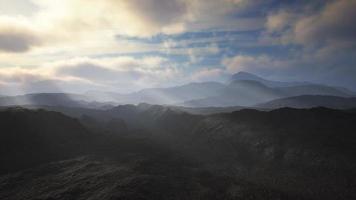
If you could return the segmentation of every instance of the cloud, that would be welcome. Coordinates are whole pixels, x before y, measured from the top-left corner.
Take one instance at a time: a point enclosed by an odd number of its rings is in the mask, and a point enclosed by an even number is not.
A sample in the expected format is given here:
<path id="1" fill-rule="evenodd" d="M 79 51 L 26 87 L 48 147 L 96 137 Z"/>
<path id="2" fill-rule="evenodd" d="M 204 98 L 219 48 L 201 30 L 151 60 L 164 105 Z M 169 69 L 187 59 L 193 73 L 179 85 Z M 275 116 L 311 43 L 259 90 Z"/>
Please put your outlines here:
<path id="1" fill-rule="evenodd" d="M 356 1 L 352 0 L 339 0 L 328 4 L 322 9 L 319 13 L 304 17 L 297 21 L 294 27 L 294 33 L 296 42 L 304 44 L 313 43 L 324 43 L 330 41 L 351 41 L 356 39 L 356 25 L 353 19 L 356 18 L 355 6 L 356 8 Z"/>
<path id="2" fill-rule="evenodd" d="M 347 69 L 353 67 L 352 58 L 356 56 L 356 25 L 353 21 L 356 16 L 355 8 L 356 4 L 356 0 L 329 0 L 319 4 L 313 4 L 313 2 L 305 3 L 295 7 L 285 7 L 269 14 L 265 26 L 266 30 L 260 37 L 260 43 L 267 45 L 282 46 L 289 50 L 289 62 L 285 62 L 285 66 L 293 66 L 299 70 L 294 71 L 308 77 L 307 71 L 318 71 L 318 73 L 327 73 L 331 66 Z"/>
<path id="3" fill-rule="evenodd" d="M 42 76 L 37 69 L 32 69 L 34 70 L 17 67 L 12 67 L 10 68 L 0 68 L 0 78 L 1 82 L 6 83 L 23 83 L 27 82 L 41 79 Z"/>
<path id="4" fill-rule="evenodd" d="M 192 30 L 196 27 L 196 22 L 206 22 L 218 19 L 214 24 L 208 23 L 209 27 L 204 28 L 218 27 L 227 19 L 226 16 L 237 9 L 241 9 L 245 5 L 252 4 L 245 0 L 236 1 L 226 0 L 217 1 L 213 0 L 147 0 L 143 1 L 139 0 L 126 0 L 122 1 L 110 0 L 94 0 L 90 1 L 78 0 L 46 1 L 47 0 L 37 0 L 33 1 L 41 8 L 36 18 L 39 21 L 43 20 L 41 25 L 54 30 L 55 28 L 60 33 L 66 35 L 70 32 L 77 34 L 84 31 L 101 29 L 110 30 L 117 34 L 140 37 L 149 37 L 161 33 L 171 34 L 182 33 L 188 29 Z"/>
<path id="5" fill-rule="evenodd" d="M 184 80 L 208 80 L 238 71 L 265 72 L 269 70 L 276 74 L 287 68 L 293 68 L 295 73 L 304 73 L 315 70 L 323 71 L 322 67 L 341 64 L 353 67 L 352 59 L 356 54 L 356 29 L 352 19 L 356 17 L 354 12 L 355 0 L 347 0 L 305 1 L 301 3 L 282 3 L 277 5 L 272 1 L 222 0 L 72 0 L 50 1 L 46 0 L 20 0 L 30 4 L 22 8 L 15 4 L 9 12 L 3 12 L 0 7 L 0 64 L 0 84 L 5 85 L 10 84 L 14 85 L 51 80 L 59 83 L 59 87 L 74 89 L 70 84 L 76 85 L 78 91 L 90 87 L 100 87 L 110 90 L 118 88 L 136 89 L 142 87 L 158 86 L 164 82 L 171 83 L 179 79 L 185 74 Z M 217 69 L 209 69 L 214 65 Z M 221 58 L 222 54 L 228 57 Z"/>
<path id="6" fill-rule="evenodd" d="M 286 60 L 275 59 L 265 55 L 252 56 L 248 55 L 237 55 L 233 57 L 229 57 L 222 60 L 222 64 L 226 67 L 226 70 L 230 73 L 235 73 L 241 71 L 247 71 L 266 70 L 279 69 L 284 68 L 290 66 L 290 62 Z"/>
<path id="7" fill-rule="evenodd" d="M 144 20 L 145 26 L 149 26 L 151 28 L 148 30 L 153 30 L 153 32 L 158 32 L 162 31 L 168 33 L 175 33 L 183 31 L 184 27 L 184 22 L 189 19 L 189 10 L 187 1 L 177 0 L 173 0 L 169 1 L 165 0 L 148 0 L 144 1 L 138 0 L 133 0 L 129 1 L 125 1 L 124 6 L 133 13 L 134 13 L 134 17 L 138 18 L 140 20 Z"/>
<path id="8" fill-rule="evenodd" d="M 292 24 L 296 17 L 296 14 L 287 10 L 280 10 L 277 12 L 275 12 L 267 16 L 266 23 L 265 25 L 268 32 L 273 33 L 283 31 Z"/>
<path id="9" fill-rule="evenodd" d="M 37 38 L 32 35 L 25 32 L 2 31 L 1 31 L 0 34 L 0 51 L 9 52 L 25 52 L 29 50 L 31 48 L 39 43 L 37 39 Z"/>
<path id="10" fill-rule="evenodd" d="M 132 91 L 146 87 L 154 87 L 174 78 L 180 78 L 180 71 L 175 67 L 168 63 L 167 59 L 159 57 L 150 57 L 136 58 L 125 56 L 120 57 L 104 58 L 91 58 L 83 57 L 60 61 L 46 63 L 39 67 L 31 68 L 12 67 L 6 68 L 0 68 L 0 83 L 8 86 L 1 89 L 5 91 L 10 91 L 9 87 L 16 91 L 21 91 L 26 94 L 28 91 L 35 92 L 35 87 L 43 89 L 47 87 L 39 87 L 42 85 L 50 82 L 55 85 L 57 90 L 72 92 L 84 92 L 88 90 L 95 89 L 120 92 L 127 92 Z"/>
<path id="11" fill-rule="evenodd" d="M 182 50 L 186 53 L 188 54 L 190 61 L 191 64 L 197 63 L 203 60 L 206 56 L 218 54 L 220 51 L 220 49 L 217 44 L 212 43 L 210 44 L 209 44 L 204 47 L 189 47 L 181 49 Z"/>
<path id="12" fill-rule="evenodd" d="M 148 51 L 158 47 L 152 44 L 140 44 L 117 39 L 116 35 L 122 35 L 141 38 L 148 38 L 160 34 L 175 34 L 182 33 L 188 30 L 193 31 L 217 29 L 219 30 L 230 29 L 247 30 L 261 27 L 261 20 L 253 17 L 235 18 L 231 14 L 236 11 L 242 11 L 249 6 L 256 4 L 246 0 L 149 0 L 145 1 L 137 0 L 125 0 L 121 1 L 111 0 L 93 0 L 89 1 L 79 0 L 64 0 L 58 1 L 36 0 L 24 0 L 24 3 L 14 2 L 10 9 L 17 12 L 1 12 L 0 17 L 9 19 L 16 28 L 9 28 L 0 22 L 0 52 L 21 53 L 21 57 L 1 60 L 5 64 L 12 65 L 11 60 L 17 64 L 34 62 L 33 58 L 37 59 L 35 64 L 41 64 L 40 55 L 45 60 L 52 60 L 48 56 L 57 55 L 63 55 L 60 60 L 67 56 L 89 56 L 97 54 L 126 53 Z M 24 57 L 22 53 L 28 53 Z M 9 60 L 6 64 L 4 60 Z M 23 13 L 22 17 L 19 11 Z"/>
<path id="13" fill-rule="evenodd" d="M 327 1 L 322 8 L 312 8 L 306 4 L 303 8 L 294 9 L 292 8 L 286 8 L 282 9 L 277 12 L 272 12 L 267 18 L 266 24 L 265 25 L 267 30 L 278 37 L 274 39 L 278 39 L 283 43 L 299 44 L 308 47 L 317 47 L 347 42 L 351 45 L 355 45 L 356 33 L 356 25 L 353 20 L 356 16 L 355 8 L 356 6 L 356 1 L 352 0 L 336 0 L 332 1 Z"/>
<path id="14" fill-rule="evenodd" d="M 201 69 L 192 74 L 191 79 L 191 80 L 196 81 L 209 81 L 214 80 L 221 79 L 225 74 L 224 70 L 219 68 L 205 68 Z"/>
<path id="15" fill-rule="evenodd" d="M 84 80 L 95 84 L 99 84 L 113 90 L 117 89 L 126 90 L 134 90 L 138 88 L 149 87 L 149 86 L 153 87 L 158 85 L 163 82 L 179 76 L 180 71 L 167 62 L 165 58 L 155 57 L 145 57 L 140 59 L 138 58 L 128 57 L 124 57 L 104 58 L 100 59 L 84 58 L 77 58 L 67 61 L 63 61 L 51 64 L 53 71 L 52 75 L 64 77 Z"/>
<path id="16" fill-rule="evenodd" d="M 40 40 L 37 36 L 35 32 L 30 28 L 28 24 L 24 23 L 22 19 L 15 20 L 10 18 L 4 17 L 0 17 L 0 51 L 5 52 L 14 53 L 25 52 L 30 50 L 31 48 L 40 44 Z"/>

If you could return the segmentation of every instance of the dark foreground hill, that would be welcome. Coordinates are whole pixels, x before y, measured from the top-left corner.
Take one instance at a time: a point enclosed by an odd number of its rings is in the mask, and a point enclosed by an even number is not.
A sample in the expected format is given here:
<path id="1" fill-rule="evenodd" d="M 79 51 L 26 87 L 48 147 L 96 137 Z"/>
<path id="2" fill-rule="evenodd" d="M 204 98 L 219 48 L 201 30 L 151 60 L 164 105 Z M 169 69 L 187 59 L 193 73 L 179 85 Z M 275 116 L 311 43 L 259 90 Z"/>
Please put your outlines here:
<path id="1" fill-rule="evenodd" d="M 11 123 L 1 133 L 1 162 L 8 166 L 17 166 L 17 169 L 8 170 L 3 166 L 0 178 L 0 199 L 163 199 L 355 199 L 356 155 L 356 113 L 322 108 L 306 109 L 282 109 L 266 112 L 251 110 L 242 110 L 227 114 L 218 114 L 207 116 L 193 115 L 160 106 L 143 105 L 137 106 L 126 105 L 117 107 L 107 111 L 86 111 L 82 109 L 75 111 L 86 113 L 77 120 L 58 113 L 40 110 L 34 111 L 20 109 L 0 111 L 1 119 Z M 108 127 L 119 127 L 114 131 L 108 131 Z M 46 158 L 34 163 L 35 158 Z M 22 146 L 32 147 L 23 150 Z"/>
<path id="2" fill-rule="evenodd" d="M 288 198 L 290 195 L 263 186 L 216 173 L 204 168 L 202 164 L 188 158 L 179 152 L 174 151 L 168 147 L 142 131 L 131 132 L 132 136 L 110 135 L 103 133 L 100 137 L 89 133 L 75 120 L 55 112 L 42 111 L 33 111 L 18 109 L 0 111 L 2 119 L 6 119 L 9 124 L 1 134 L 2 158 L 2 174 L 0 178 L 0 199 L 85 199 L 211 199 L 231 199 L 237 197 L 254 199 L 271 198 Z M 18 168 L 10 170 L 15 172 L 7 173 L 6 167 L 14 167 Z M 20 148 L 27 145 L 27 149 Z M 55 157 L 59 155 L 64 157 Z"/>
<path id="3" fill-rule="evenodd" d="M 76 119 L 70 118 L 60 113 L 40 110 L 36 111 L 32 111 L 19 108 L 14 108 L 0 111 L 1 130 L 0 139 L 0 173 L 3 173 L 7 171 L 12 171 L 55 160 L 62 159 L 77 155 L 87 149 L 87 147 L 92 136 L 90 134 Z"/>

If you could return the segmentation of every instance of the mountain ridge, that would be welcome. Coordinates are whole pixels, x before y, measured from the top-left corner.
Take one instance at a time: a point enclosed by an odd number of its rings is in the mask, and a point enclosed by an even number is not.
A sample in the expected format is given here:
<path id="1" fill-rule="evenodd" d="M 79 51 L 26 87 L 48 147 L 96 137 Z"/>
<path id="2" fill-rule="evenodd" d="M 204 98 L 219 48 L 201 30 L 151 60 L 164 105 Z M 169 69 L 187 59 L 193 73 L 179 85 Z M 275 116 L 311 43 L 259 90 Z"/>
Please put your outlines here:
<path id="1" fill-rule="evenodd" d="M 254 74 L 242 71 L 239 72 L 232 75 L 229 82 L 231 82 L 237 80 L 249 80 L 258 81 L 262 83 L 267 86 L 274 87 L 278 87 L 297 86 L 311 84 L 308 82 L 287 82 L 268 80 Z"/>
<path id="2" fill-rule="evenodd" d="M 323 95 L 347 97 L 355 96 L 355 93 L 346 89 L 317 84 L 302 82 L 282 82 L 270 81 L 246 72 L 240 72 L 232 76 L 232 80 L 227 85 L 217 82 L 195 82 L 173 87 L 161 88 L 150 88 L 127 94 L 122 94 L 110 92 L 88 92 L 84 94 L 50 93 L 39 93 L 8 97 L 0 97 L 0 106 L 29 105 L 60 106 L 83 107 L 92 108 L 107 109 L 119 104 L 138 104 L 143 103 L 175 106 L 196 107 L 234 107 L 239 106 L 248 107 L 263 103 L 277 99 L 295 96 L 308 95 Z"/>
<path id="3" fill-rule="evenodd" d="M 267 102 L 260 104 L 255 105 L 256 108 L 262 108 L 275 109 L 284 107 L 299 108 L 303 108 L 324 107 L 336 109 L 351 109 L 356 108 L 356 98 L 354 97 L 327 96 L 325 95 L 302 95 L 300 96 L 296 96 L 278 99 L 277 99 Z"/>

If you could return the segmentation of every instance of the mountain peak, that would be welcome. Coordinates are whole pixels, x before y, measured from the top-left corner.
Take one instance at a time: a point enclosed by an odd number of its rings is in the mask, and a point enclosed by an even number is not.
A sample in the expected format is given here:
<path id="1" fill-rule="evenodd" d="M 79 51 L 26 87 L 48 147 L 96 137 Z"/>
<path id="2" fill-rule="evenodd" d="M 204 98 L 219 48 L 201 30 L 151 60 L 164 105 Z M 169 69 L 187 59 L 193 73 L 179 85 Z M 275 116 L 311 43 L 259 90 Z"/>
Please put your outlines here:
<path id="1" fill-rule="evenodd" d="M 248 72 L 241 71 L 237 73 L 232 75 L 231 79 L 234 80 L 252 80 L 259 81 L 264 80 L 264 79 L 258 76 Z"/>
<path id="2" fill-rule="evenodd" d="M 253 74 L 245 71 L 240 71 L 234 74 L 235 75 L 244 75 L 255 76 L 257 76 Z"/>
<path id="3" fill-rule="evenodd" d="M 257 81 L 269 87 L 287 87 L 294 86 L 307 85 L 310 83 L 304 82 L 286 82 L 270 80 L 266 79 L 248 72 L 241 71 L 237 73 L 232 75 L 231 78 L 230 83 L 236 81 L 246 80 L 253 81 Z"/>

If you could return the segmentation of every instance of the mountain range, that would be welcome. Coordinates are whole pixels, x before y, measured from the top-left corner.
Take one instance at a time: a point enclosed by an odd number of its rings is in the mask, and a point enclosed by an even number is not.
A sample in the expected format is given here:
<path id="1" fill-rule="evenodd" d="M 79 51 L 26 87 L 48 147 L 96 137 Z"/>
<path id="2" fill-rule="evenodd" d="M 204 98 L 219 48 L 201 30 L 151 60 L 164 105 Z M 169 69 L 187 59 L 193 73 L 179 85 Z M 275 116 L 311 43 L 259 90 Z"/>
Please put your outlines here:
<path id="1" fill-rule="evenodd" d="M 222 90 L 220 91 L 219 95 L 184 102 L 182 105 L 193 107 L 209 107 L 213 106 L 217 107 L 232 106 L 254 106 L 258 104 L 276 99 L 304 95 L 318 95 L 333 96 L 348 97 L 356 95 L 353 92 L 335 87 L 309 83 L 299 82 L 286 82 L 270 81 L 254 75 L 245 72 L 241 72 L 232 76 L 230 83 Z"/>
<path id="2" fill-rule="evenodd" d="M 231 82 L 238 80 L 246 80 L 257 81 L 269 87 L 283 87 L 298 86 L 305 85 L 309 85 L 312 83 L 304 82 L 287 82 L 268 80 L 253 74 L 246 72 L 241 71 L 231 76 L 230 81 Z"/>
<path id="3" fill-rule="evenodd" d="M 102 93 L 98 95 L 93 91 L 89 93 L 91 97 L 102 96 L 109 97 L 107 100 L 118 102 L 120 104 L 133 104 L 144 103 L 166 105 L 178 105 L 192 107 L 216 107 L 239 106 L 254 106 L 254 105 L 275 99 L 294 96 L 305 95 L 326 95 L 346 97 L 354 96 L 355 93 L 344 88 L 335 87 L 305 82 L 284 82 L 267 80 L 255 75 L 245 72 L 239 72 L 239 73 L 232 75 L 230 81 L 226 84 L 214 82 L 190 83 L 185 85 L 168 88 L 163 88 L 145 89 L 138 92 L 127 94 L 107 93 L 106 95 Z"/>
<path id="4" fill-rule="evenodd" d="M 101 108 L 103 109 L 110 108 L 116 105 L 133 104 L 146 103 L 150 104 L 165 105 L 194 108 L 229 107 L 245 107 L 268 108 L 267 104 L 261 107 L 260 104 L 266 103 L 274 100 L 288 98 L 285 102 L 292 97 L 303 96 L 304 101 L 308 101 L 309 96 L 319 96 L 319 104 L 315 98 L 311 99 L 313 105 L 318 106 L 326 105 L 333 108 L 344 107 L 350 108 L 347 106 L 323 103 L 323 98 L 327 101 L 331 101 L 330 96 L 336 96 L 342 98 L 354 97 L 355 93 L 344 88 L 335 87 L 305 82 L 284 82 L 267 80 L 255 75 L 245 72 L 240 72 L 233 75 L 228 83 L 209 82 L 191 83 L 179 86 L 166 88 L 158 88 L 144 89 L 137 92 L 125 94 L 121 94 L 113 92 L 89 91 L 84 94 L 52 93 L 47 93 L 29 94 L 17 96 L 4 96 L 0 97 L 0 106 L 30 105 L 80 107 L 89 108 Z M 340 105 L 346 101 L 338 101 Z M 284 105 L 293 107 L 293 105 Z"/>
<path id="5" fill-rule="evenodd" d="M 303 96 L 298 96 L 279 99 L 274 100 L 264 103 L 255 106 L 261 108 L 263 108 L 274 109 L 286 107 L 295 108 L 303 108 L 324 107 L 338 109 L 347 109 L 356 108 L 356 98 L 354 97 L 344 98 L 346 97 L 332 96 L 310 95 L 301 95 Z"/>

